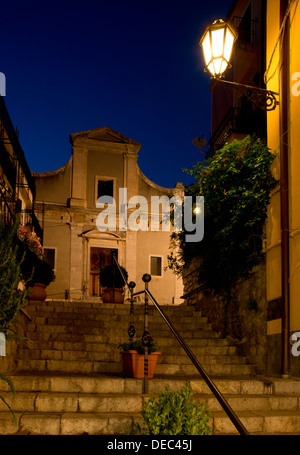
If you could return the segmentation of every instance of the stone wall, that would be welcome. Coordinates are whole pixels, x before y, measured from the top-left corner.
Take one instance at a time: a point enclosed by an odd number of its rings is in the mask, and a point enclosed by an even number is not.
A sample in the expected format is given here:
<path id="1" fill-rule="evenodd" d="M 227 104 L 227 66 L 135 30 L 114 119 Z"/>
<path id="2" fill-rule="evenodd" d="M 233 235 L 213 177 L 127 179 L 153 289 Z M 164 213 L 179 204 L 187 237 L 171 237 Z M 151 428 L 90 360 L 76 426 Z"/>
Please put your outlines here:
<path id="1" fill-rule="evenodd" d="M 229 305 L 225 305 L 223 299 L 216 296 L 206 290 L 203 286 L 199 286 L 198 277 L 198 271 L 200 263 L 200 259 L 194 259 L 186 269 L 183 278 L 186 301 L 188 305 L 194 305 L 196 309 L 202 312 L 203 316 L 207 317 L 213 328 L 234 342 L 238 348 L 238 352 L 247 357 L 248 362 L 255 365 L 255 370 L 257 374 L 262 374 L 266 372 L 267 349 L 267 307 L 266 284 L 266 276 L 265 263 L 263 263 L 253 269 L 249 278 L 238 282 L 233 292 L 234 297 Z"/>
<path id="2" fill-rule="evenodd" d="M 5 374 L 3 375 L 9 374 L 7 375 L 15 373 L 16 368 L 15 364 L 16 360 L 16 354 L 18 346 L 18 339 L 10 339 L 6 341 L 6 349 L 5 356 L 0 356 L 0 373 Z M 20 335 L 24 337 L 26 324 L 29 322 L 28 316 L 25 309 L 24 311 L 21 310 L 19 314 L 18 318 L 15 324 L 12 328 L 16 334 Z"/>

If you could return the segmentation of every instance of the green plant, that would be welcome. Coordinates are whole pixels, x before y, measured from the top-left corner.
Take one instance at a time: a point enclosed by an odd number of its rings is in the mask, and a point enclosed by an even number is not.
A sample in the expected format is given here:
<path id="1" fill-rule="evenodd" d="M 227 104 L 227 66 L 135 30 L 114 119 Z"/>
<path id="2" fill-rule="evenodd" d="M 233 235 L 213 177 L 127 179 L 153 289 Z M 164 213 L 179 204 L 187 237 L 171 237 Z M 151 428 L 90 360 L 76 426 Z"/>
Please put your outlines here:
<path id="1" fill-rule="evenodd" d="M 145 402 L 144 410 L 141 413 L 144 425 L 142 428 L 137 423 L 134 432 L 147 435 L 207 435 L 211 434 L 211 429 L 209 425 L 209 412 L 205 410 L 204 404 L 197 405 L 190 387 L 188 381 L 181 391 L 175 392 L 171 391 L 169 385 L 166 386 L 164 393 L 160 393 L 158 398 L 151 398 Z"/>
<path id="2" fill-rule="evenodd" d="M 195 183 L 186 189 L 186 194 L 192 196 L 204 196 L 205 202 L 204 237 L 201 242 L 185 242 L 185 231 L 172 234 L 173 246 L 179 246 L 180 255 L 175 255 L 172 251 L 169 257 L 169 266 L 176 274 L 181 274 L 192 258 L 197 257 L 201 258 L 201 263 L 199 267 L 199 283 L 204 284 L 207 289 L 230 300 L 231 290 L 238 280 L 248 276 L 249 272 L 263 259 L 262 246 L 262 240 L 264 236 L 264 227 L 267 216 L 267 207 L 269 203 L 271 190 L 277 185 L 277 180 L 272 176 L 271 168 L 275 155 L 268 148 L 264 141 L 249 136 L 241 141 L 236 140 L 215 152 L 215 155 L 204 162 L 197 163 L 192 171 L 187 171 L 194 177 Z"/>
<path id="3" fill-rule="evenodd" d="M 18 339 L 23 338 L 15 333 L 12 327 L 15 323 L 20 310 L 24 306 L 27 301 L 27 296 L 28 292 L 17 288 L 21 280 L 21 267 L 24 256 L 16 242 L 17 223 L 12 227 L 6 226 L 0 217 L 0 332 L 4 333 L 6 341 L 12 338 Z M 6 382 L 9 386 L 15 398 L 15 391 L 12 381 L 0 372 L 0 379 Z M 0 394 L 0 398 L 6 405 L 12 413 L 14 421 L 16 425 L 16 419 L 11 407 Z"/>
<path id="4" fill-rule="evenodd" d="M 49 264 L 43 259 L 38 256 L 32 251 L 25 246 L 24 249 L 25 252 L 24 259 L 21 265 L 22 278 L 28 286 L 32 286 L 36 283 L 40 283 L 48 286 L 55 278 L 53 270 L 50 264 Z"/>
<path id="5" fill-rule="evenodd" d="M 33 273 L 32 282 L 35 283 L 39 283 L 43 284 L 47 286 L 55 279 L 55 276 L 52 268 L 50 264 L 43 260 L 39 259 L 36 265 L 35 266 Z"/>
<path id="6" fill-rule="evenodd" d="M 125 284 L 124 280 L 117 266 L 113 264 L 109 265 L 107 265 L 103 267 L 100 271 L 100 282 L 103 287 L 112 288 L 122 288 L 126 285 Z M 128 273 L 124 267 L 120 267 L 124 276 L 127 281 L 128 278 Z"/>
<path id="7" fill-rule="evenodd" d="M 6 335 L 8 331 L 12 331 L 11 327 L 16 321 L 17 316 L 20 310 L 25 304 L 27 301 L 27 292 L 17 288 L 21 280 L 21 266 L 23 259 L 22 252 L 20 256 L 19 248 L 15 242 L 16 225 L 12 227 L 9 227 L 5 225 L 2 219 L 0 219 L 0 331 Z"/>
<path id="8" fill-rule="evenodd" d="M 141 339 L 137 340 L 132 340 L 123 343 L 118 346 L 118 349 L 120 349 L 123 351 L 127 351 L 134 350 L 138 352 L 138 354 L 145 354 L 145 348 L 143 343 Z M 157 352 L 159 349 L 154 341 L 152 337 L 151 336 L 150 342 L 148 346 L 148 353 Z"/>

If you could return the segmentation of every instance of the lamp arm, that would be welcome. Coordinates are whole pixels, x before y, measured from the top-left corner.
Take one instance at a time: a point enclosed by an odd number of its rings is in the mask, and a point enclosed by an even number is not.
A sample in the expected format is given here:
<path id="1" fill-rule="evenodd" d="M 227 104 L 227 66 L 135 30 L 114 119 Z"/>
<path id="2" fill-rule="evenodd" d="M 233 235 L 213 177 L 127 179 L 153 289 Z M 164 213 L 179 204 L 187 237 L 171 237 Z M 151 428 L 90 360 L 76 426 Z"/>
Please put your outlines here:
<path id="1" fill-rule="evenodd" d="M 245 96 L 254 104 L 259 108 L 267 111 L 274 110 L 279 103 L 276 97 L 278 97 L 279 93 L 268 90 L 259 87 L 241 84 L 235 82 L 229 81 L 214 77 L 213 80 L 222 85 L 232 90 L 237 91 L 241 93 Z"/>

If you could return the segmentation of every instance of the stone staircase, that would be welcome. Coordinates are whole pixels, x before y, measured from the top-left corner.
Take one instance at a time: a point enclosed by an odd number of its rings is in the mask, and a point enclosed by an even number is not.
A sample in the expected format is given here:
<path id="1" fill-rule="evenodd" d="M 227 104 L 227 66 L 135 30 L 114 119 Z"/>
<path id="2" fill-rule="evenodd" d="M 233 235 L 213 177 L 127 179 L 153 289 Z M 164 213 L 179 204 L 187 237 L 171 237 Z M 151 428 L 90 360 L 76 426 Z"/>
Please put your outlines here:
<path id="1" fill-rule="evenodd" d="M 122 377 L 122 369 L 117 345 L 128 339 L 127 330 L 129 323 L 129 306 L 91 302 L 47 301 L 38 303 L 31 302 L 26 309 L 32 320 L 27 324 L 26 334 L 32 341 L 20 341 L 16 362 L 17 370 L 11 377 L 18 395 L 13 399 L 8 386 L 4 381 L 0 381 L 0 394 L 13 409 L 17 419 L 17 427 L 12 421 L 11 414 L 0 400 L 0 434 L 43 434 L 60 435 L 83 434 L 128 434 L 135 422 L 140 422 L 144 401 L 164 390 L 167 383 L 174 390 L 179 390 L 189 379 L 196 401 L 205 403 L 211 414 L 211 423 L 213 434 L 231 434 L 236 432 L 234 427 L 191 362 L 186 356 L 153 306 L 149 308 L 149 328 L 162 353 L 159 359 L 154 379 L 149 380 L 149 395 L 142 394 L 143 381 Z M 246 359 L 238 355 L 234 346 L 214 332 L 205 318 L 191 308 L 170 306 L 163 309 L 214 381 L 251 434 L 300 434 L 300 381 L 255 377 L 252 365 L 247 364 Z M 136 305 L 132 321 L 140 337 L 143 332 L 143 306 Z"/>
<path id="2" fill-rule="evenodd" d="M 27 327 L 27 336 L 32 342 L 22 342 L 18 351 L 17 371 L 32 371 L 76 373 L 109 373 L 120 374 L 122 370 L 118 345 L 128 340 L 129 312 L 129 305 L 107 304 L 102 304 L 98 302 L 68 302 L 63 301 L 55 302 L 47 301 L 41 304 L 29 304 L 26 311 L 31 315 L 32 320 Z M 195 312 L 191 307 L 181 306 L 163 306 L 164 311 L 177 329 L 184 337 L 187 343 L 209 374 L 220 375 L 229 374 L 233 375 L 242 374 L 250 375 L 253 371 L 253 366 L 246 364 L 246 359 L 237 355 L 236 348 L 212 329 L 206 318 L 202 317 L 200 312 Z M 157 366 L 156 373 L 160 375 L 193 375 L 198 374 L 196 369 L 158 313 L 154 306 L 149 306 L 149 330 L 162 353 Z M 144 330 L 144 305 L 136 305 L 132 319 L 135 328 L 137 337 L 141 337 Z"/>

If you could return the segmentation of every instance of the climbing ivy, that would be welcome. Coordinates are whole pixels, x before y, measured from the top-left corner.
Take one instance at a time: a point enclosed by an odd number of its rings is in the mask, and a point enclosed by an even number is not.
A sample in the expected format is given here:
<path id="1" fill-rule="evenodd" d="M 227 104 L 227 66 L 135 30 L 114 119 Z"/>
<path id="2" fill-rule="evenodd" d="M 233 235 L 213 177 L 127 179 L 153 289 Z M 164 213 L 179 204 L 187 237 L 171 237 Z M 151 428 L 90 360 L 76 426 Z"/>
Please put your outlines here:
<path id="1" fill-rule="evenodd" d="M 186 171 L 195 178 L 195 183 L 186 189 L 186 194 L 193 196 L 204 196 L 205 203 L 204 232 L 204 238 L 200 243 L 185 242 L 185 232 L 172 233 L 172 248 L 179 247 L 179 255 L 172 251 L 169 257 L 169 266 L 176 274 L 181 274 L 192 258 L 197 257 L 202 259 L 199 269 L 199 282 L 217 295 L 230 296 L 231 289 L 238 279 L 246 277 L 253 268 L 263 259 L 262 246 L 262 241 L 264 237 L 264 229 L 271 190 L 276 186 L 277 182 L 272 173 L 271 168 L 276 154 L 270 151 L 265 142 L 255 137 L 249 136 L 240 141 L 235 140 L 231 143 L 226 143 L 223 148 L 215 152 L 214 156 L 203 162 L 197 163 L 192 170 Z"/>

